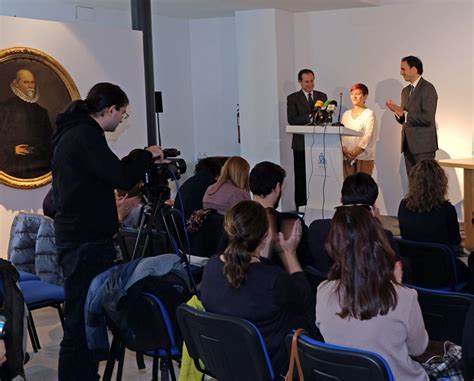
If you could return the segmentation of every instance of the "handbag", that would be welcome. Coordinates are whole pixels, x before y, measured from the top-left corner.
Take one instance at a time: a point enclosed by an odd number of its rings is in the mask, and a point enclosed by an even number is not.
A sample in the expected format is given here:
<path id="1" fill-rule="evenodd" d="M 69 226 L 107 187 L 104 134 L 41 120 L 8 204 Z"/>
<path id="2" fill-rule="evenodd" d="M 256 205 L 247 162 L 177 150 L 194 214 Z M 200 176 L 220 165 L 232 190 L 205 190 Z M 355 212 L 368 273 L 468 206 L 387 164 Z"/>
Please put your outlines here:
<path id="1" fill-rule="evenodd" d="M 453 381 L 463 381 L 464 379 L 462 375 L 461 363 L 462 353 L 462 347 L 455 344 L 449 341 L 445 341 L 444 346 L 444 354 L 439 356 L 433 356 L 423 363 L 421 364 L 429 376 L 437 379 L 445 377 Z"/>
<path id="2" fill-rule="evenodd" d="M 291 350 L 289 364 L 289 368 L 286 376 L 284 381 L 293 381 L 293 377 L 294 367 L 296 363 L 298 374 L 298 381 L 304 381 L 304 377 L 299 356 L 298 347 L 298 337 L 307 332 L 301 328 L 296 330 L 292 337 Z"/>

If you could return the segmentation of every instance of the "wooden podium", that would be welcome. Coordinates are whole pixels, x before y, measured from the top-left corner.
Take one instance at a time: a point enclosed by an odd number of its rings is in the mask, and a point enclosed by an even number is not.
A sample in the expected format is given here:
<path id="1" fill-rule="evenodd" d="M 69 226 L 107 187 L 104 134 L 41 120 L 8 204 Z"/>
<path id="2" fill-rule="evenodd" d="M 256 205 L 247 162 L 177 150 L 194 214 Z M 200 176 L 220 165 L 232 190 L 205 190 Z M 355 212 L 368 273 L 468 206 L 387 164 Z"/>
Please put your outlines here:
<path id="1" fill-rule="evenodd" d="M 474 247 L 474 228 L 473 223 L 474 213 L 474 158 L 467 158 L 465 159 L 451 159 L 439 160 L 439 164 L 444 167 L 462 168 L 464 173 L 464 230 L 466 235 L 466 239 L 463 246 L 473 251 Z"/>
<path id="2" fill-rule="evenodd" d="M 307 195 L 308 200 L 306 207 L 301 207 L 299 210 L 305 212 L 305 220 L 307 224 L 311 223 L 314 219 L 332 218 L 334 211 L 334 207 L 340 205 L 340 197 L 343 180 L 343 158 L 341 144 L 341 135 L 361 136 L 361 133 L 343 126 L 301 126 L 289 125 L 285 128 L 287 133 L 291 133 L 304 134 L 305 141 L 306 169 Z"/>

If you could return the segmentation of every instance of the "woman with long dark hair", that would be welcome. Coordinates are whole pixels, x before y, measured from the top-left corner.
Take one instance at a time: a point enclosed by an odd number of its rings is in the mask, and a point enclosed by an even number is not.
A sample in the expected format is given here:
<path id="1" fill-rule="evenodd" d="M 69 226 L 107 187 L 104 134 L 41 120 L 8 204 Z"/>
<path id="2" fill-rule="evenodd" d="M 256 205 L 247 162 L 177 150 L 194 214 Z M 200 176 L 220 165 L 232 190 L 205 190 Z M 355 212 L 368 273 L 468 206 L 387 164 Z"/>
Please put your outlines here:
<path id="1" fill-rule="evenodd" d="M 395 254 L 388 241 L 380 223 L 372 214 L 367 206 L 349 206 L 338 208 L 333 218 L 326 246 L 329 255 L 335 261 L 328 274 L 328 280 L 320 285 L 317 292 L 316 323 L 327 343 L 362 349 L 378 353 L 387 360 L 396 380 L 413 381 L 428 381 L 428 376 L 420 364 L 410 358 L 424 352 L 428 343 L 428 337 L 415 290 L 403 287 L 395 273 Z"/>
<path id="2" fill-rule="evenodd" d="M 222 254 L 212 257 L 206 265 L 201 286 L 202 301 L 206 311 L 248 319 L 257 326 L 265 342 L 274 369 L 277 374 L 284 372 L 288 366 L 288 356 L 284 342 L 285 335 L 293 329 L 302 327 L 314 333 L 314 297 L 296 256 L 296 249 L 301 237 L 301 223 L 296 221 L 290 236 L 286 240 L 280 232 L 278 238 L 282 249 L 280 256 L 285 269 L 265 263 L 262 257 L 267 255 L 272 237 L 267 234 L 268 226 L 267 214 L 262 205 L 252 201 L 241 201 L 226 213 L 224 224 L 225 230 L 229 237 L 228 245 Z"/>
<path id="3" fill-rule="evenodd" d="M 409 175 L 409 189 L 407 195 L 400 203 L 398 212 L 398 216 L 401 236 L 406 239 L 417 241 L 440 243 L 451 245 L 457 251 L 461 243 L 461 238 L 458 220 L 456 211 L 454 207 L 447 198 L 448 184 L 448 180 L 444 170 L 439 165 L 435 160 L 423 160 L 414 166 Z"/>

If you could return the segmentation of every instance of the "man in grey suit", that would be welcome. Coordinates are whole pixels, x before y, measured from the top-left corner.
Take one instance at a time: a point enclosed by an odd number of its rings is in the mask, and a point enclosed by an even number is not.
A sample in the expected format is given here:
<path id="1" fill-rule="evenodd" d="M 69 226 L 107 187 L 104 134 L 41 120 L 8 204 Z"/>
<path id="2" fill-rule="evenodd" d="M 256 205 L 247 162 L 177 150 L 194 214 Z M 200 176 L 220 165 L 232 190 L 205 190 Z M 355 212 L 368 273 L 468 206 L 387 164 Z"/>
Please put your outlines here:
<path id="1" fill-rule="evenodd" d="M 423 66 L 422 62 L 419 58 L 412 56 L 407 56 L 402 59 L 400 73 L 405 80 L 411 83 L 402 90 L 400 107 L 390 99 L 386 103 L 387 107 L 394 112 L 398 122 L 402 125 L 402 150 L 404 156 L 407 174 L 409 174 L 413 166 L 420 161 L 427 159 L 435 159 L 435 153 L 438 148 L 435 118 L 438 97 L 434 86 L 423 78 L 421 76 L 423 72 Z"/>
<path id="2" fill-rule="evenodd" d="M 313 71 L 309 69 L 301 69 L 298 74 L 298 81 L 301 87 L 300 91 L 290 94 L 287 98 L 287 117 L 289 125 L 308 125 L 312 123 L 313 111 L 315 103 L 317 100 L 326 101 L 328 96 L 325 93 L 314 90 L 315 82 L 315 77 Z M 297 209 L 300 206 L 306 205 L 307 200 L 306 189 L 305 150 L 304 144 L 304 135 L 298 134 L 293 134 L 292 145 L 294 160 L 295 192 L 295 204 Z"/>

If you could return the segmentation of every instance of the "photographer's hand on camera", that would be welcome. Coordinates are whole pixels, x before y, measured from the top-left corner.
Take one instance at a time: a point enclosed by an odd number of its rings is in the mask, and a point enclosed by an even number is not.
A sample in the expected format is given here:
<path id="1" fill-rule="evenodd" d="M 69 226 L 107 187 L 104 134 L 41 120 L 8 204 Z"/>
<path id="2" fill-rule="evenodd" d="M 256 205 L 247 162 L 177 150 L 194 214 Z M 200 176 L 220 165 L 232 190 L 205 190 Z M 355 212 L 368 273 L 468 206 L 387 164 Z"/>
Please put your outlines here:
<path id="1" fill-rule="evenodd" d="M 279 254 L 282 262 L 287 272 L 291 274 L 297 272 L 302 271 L 302 269 L 297 258 L 296 250 L 298 246 L 302 236 L 302 225 L 300 220 L 296 220 L 293 226 L 290 236 L 286 240 L 282 232 L 278 233 L 279 244 L 282 250 Z"/>
<path id="2" fill-rule="evenodd" d="M 162 150 L 160 146 L 156 145 L 154 145 L 147 147 L 146 150 L 152 153 L 152 156 L 156 163 L 166 162 L 164 158 L 164 155 Z"/>

